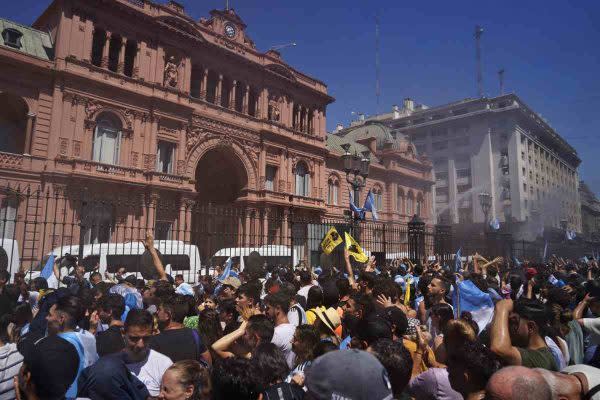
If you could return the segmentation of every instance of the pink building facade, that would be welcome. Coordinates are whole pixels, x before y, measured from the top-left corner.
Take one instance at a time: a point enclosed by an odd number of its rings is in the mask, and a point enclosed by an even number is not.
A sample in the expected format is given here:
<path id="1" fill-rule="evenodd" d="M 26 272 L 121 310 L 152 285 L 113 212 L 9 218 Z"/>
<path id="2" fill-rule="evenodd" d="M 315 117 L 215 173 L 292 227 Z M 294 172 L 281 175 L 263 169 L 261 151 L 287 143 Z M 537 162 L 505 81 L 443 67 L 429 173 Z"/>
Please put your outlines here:
<path id="1" fill-rule="evenodd" d="M 416 212 L 429 223 L 431 216 L 431 162 L 418 156 L 409 140 L 392 139 L 382 126 L 373 124 L 328 135 L 326 129 L 327 105 L 334 101 L 324 83 L 287 65 L 276 51 L 260 52 L 246 32 L 246 25 L 233 10 L 212 11 L 209 18 L 192 19 L 178 3 L 158 4 L 145 0 L 55 0 L 30 28 L 0 19 L 2 34 L 0 53 L 0 186 L 38 187 L 50 197 L 44 202 L 29 202 L 5 189 L 1 219 L 42 222 L 50 215 L 62 218 L 84 219 L 85 209 L 68 200 L 59 206 L 53 197 L 70 198 L 93 197 L 114 205 L 104 210 L 88 210 L 110 224 L 159 226 L 193 226 L 193 205 L 212 204 L 249 208 L 267 224 L 268 215 L 280 215 L 275 230 L 285 231 L 289 213 L 310 218 L 341 218 L 348 207 L 348 192 L 341 161 L 341 143 L 350 142 L 354 151 L 370 150 L 372 159 L 367 188 L 375 192 L 382 221 L 406 222 Z M 26 225 L 16 223 L 2 236 L 19 238 L 25 265 L 59 244 L 106 241 L 99 232 L 80 232 L 80 225 L 44 234 L 44 242 Z M 121 198 L 136 198 L 140 206 L 119 206 Z M 110 241 L 126 241 L 127 233 L 111 232 Z M 170 211 L 160 211 L 163 204 L 171 204 Z"/>

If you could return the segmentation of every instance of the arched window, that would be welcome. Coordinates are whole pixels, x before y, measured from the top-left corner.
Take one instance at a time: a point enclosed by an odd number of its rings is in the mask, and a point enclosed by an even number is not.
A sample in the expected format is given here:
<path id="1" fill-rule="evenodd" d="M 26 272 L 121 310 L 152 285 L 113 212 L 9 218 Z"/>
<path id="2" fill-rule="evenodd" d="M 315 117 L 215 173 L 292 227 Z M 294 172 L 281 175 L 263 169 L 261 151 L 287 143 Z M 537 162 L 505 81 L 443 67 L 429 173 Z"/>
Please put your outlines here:
<path id="1" fill-rule="evenodd" d="M 402 189 L 400 188 L 399 187 L 397 192 L 396 207 L 396 211 L 402 213 L 403 209 L 404 201 L 404 193 Z"/>
<path id="2" fill-rule="evenodd" d="M 26 151 L 26 134 L 28 114 L 29 109 L 26 103 L 21 97 L 7 93 L 0 93 L 0 151 L 9 153 L 22 154 Z"/>
<path id="3" fill-rule="evenodd" d="M 381 210 L 384 208 L 382 207 L 383 201 L 382 190 L 381 188 L 376 186 L 372 189 L 374 197 L 375 207 L 377 210 Z"/>
<path id="4" fill-rule="evenodd" d="M 409 192 L 407 197 L 406 206 L 406 215 L 411 216 L 413 215 L 413 207 L 414 197 L 412 192 Z"/>
<path id="5" fill-rule="evenodd" d="M 332 178 L 328 180 L 328 204 L 334 205 L 338 205 L 339 188 L 339 184 L 337 180 L 338 179 Z"/>
<path id="6" fill-rule="evenodd" d="M 103 113 L 98 116 L 93 141 L 93 159 L 94 161 L 106 164 L 118 164 L 119 160 L 120 145 L 122 133 L 122 125 L 120 119 L 109 113 Z"/>
<path id="7" fill-rule="evenodd" d="M 308 168 L 305 163 L 299 162 L 296 166 L 295 172 L 296 190 L 296 195 L 301 196 L 308 197 L 310 192 L 309 187 L 310 189 L 310 177 L 309 173 Z"/>

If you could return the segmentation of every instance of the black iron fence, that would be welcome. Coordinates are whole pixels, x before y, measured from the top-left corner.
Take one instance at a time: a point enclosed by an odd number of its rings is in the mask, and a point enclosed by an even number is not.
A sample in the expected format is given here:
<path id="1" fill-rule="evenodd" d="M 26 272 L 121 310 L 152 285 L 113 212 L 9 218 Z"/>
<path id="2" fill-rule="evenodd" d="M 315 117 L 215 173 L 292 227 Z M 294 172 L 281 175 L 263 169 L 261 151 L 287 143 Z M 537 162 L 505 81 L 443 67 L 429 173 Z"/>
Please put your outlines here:
<path id="1" fill-rule="evenodd" d="M 144 272 L 142 240 L 149 231 L 154 235 L 156 245 L 170 274 L 182 273 L 186 280 L 195 280 L 197 274 L 222 265 L 229 259 L 243 268 L 249 253 L 258 251 L 269 265 L 297 265 L 318 266 L 320 262 L 321 242 L 328 230 L 334 226 L 343 238 L 346 231 L 359 242 L 366 254 L 375 256 L 380 264 L 405 257 L 420 261 L 428 255 L 439 254 L 446 259 L 451 258 L 451 231 L 425 225 L 419 218 L 414 218 L 409 224 L 366 221 L 355 221 L 349 218 L 325 218 L 299 210 L 272 206 L 246 205 L 242 206 L 202 204 L 195 202 L 192 193 L 188 196 L 170 192 L 149 194 L 143 192 L 113 193 L 91 192 L 66 186 L 53 189 L 8 187 L 0 188 L 0 267 L 12 272 L 26 271 L 30 278 L 37 276 L 51 257 L 62 257 L 67 253 L 79 256 L 80 261 L 89 271 L 99 266 L 100 273 L 112 273 L 122 266 L 134 273 Z M 343 248 L 339 245 L 332 254 L 332 263 L 340 268 L 343 264 Z"/>
<path id="2" fill-rule="evenodd" d="M 573 240 L 567 240 L 563 232 L 547 234 L 532 241 L 515 239 L 510 233 L 487 231 L 483 233 L 473 233 L 469 235 L 453 236 L 453 247 L 457 249 L 461 247 L 463 256 L 476 254 L 476 252 L 490 258 L 497 257 L 503 257 L 509 260 L 519 259 L 519 261 L 528 260 L 536 262 L 543 262 L 544 258 L 548 259 L 551 255 L 555 254 L 561 257 L 576 260 L 586 256 L 598 256 L 600 252 L 600 242 L 577 238 Z"/>

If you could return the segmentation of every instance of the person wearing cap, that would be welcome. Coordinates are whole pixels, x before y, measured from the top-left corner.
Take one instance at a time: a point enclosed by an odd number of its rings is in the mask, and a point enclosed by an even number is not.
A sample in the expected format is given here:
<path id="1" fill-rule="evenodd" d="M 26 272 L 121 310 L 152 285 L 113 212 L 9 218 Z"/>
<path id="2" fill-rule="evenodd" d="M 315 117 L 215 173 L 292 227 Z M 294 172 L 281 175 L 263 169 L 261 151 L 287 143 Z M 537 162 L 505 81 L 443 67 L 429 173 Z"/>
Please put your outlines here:
<path id="1" fill-rule="evenodd" d="M 531 368 L 543 368 L 554 371 L 558 370 L 555 360 L 540 332 L 548 324 L 548 315 L 545 306 L 536 300 L 522 299 L 516 302 L 509 299 L 505 299 L 496 303 L 494 315 L 492 323 L 490 347 L 492 351 L 502 359 L 508 365 L 520 365 Z"/>
<path id="2" fill-rule="evenodd" d="M 385 368 L 375 356 L 365 351 L 355 350 L 336 350 L 325 354 L 314 361 L 306 373 L 307 398 L 313 400 L 330 400 L 334 399 L 355 400 L 393 400 L 391 381 Z"/>
<path id="3" fill-rule="evenodd" d="M 229 276 L 222 280 L 217 281 L 221 284 L 221 289 L 218 296 L 220 300 L 226 300 L 235 299 L 237 289 L 241 286 L 241 282 L 237 277 Z"/>
<path id="4" fill-rule="evenodd" d="M 287 316 L 290 304 L 290 298 L 283 290 L 276 293 L 267 295 L 264 300 L 265 308 L 265 315 L 274 323 L 275 327 L 272 343 L 276 344 L 284 353 L 289 368 L 293 368 L 295 356 L 292 350 L 292 342 L 296 326 L 289 323 Z"/>
<path id="5" fill-rule="evenodd" d="M 78 374 L 80 359 L 77 351 L 71 343 L 57 336 L 49 336 L 23 348 L 23 364 L 18 374 L 15 378 L 15 388 L 19 392 L 17 398 L 30 400 L 47 399 L 62 399 Z"/>

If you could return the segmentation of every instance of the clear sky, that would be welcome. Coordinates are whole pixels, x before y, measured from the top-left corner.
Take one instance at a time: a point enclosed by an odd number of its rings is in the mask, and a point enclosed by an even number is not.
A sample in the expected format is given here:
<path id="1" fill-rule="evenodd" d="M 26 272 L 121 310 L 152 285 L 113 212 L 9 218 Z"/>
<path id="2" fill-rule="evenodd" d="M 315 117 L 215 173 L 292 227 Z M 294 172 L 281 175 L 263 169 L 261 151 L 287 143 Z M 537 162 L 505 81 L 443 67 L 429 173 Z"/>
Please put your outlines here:
<path id="1" fill-rule="evenodd" d="M 333 129 L 337 123 L 349 124 L 353 111 L 371 114 L 378 112 L 375 92 L 375 13 L 380 14 L 381 56 L 381 96 L 379 112 L 389 111 L 393 104 L 401 104 L 404 96 L 431 106 L 476 96 L 475 57 L 473 34 L 476 23 L 484 26 L 483 47 L 484 93 L 495 97 L 499 92 L 497 70 L 505 68 L 505 92 L 515 92 L 531 107 L 547 119 L 553 127 L 577 149 L 582 162 L 579 174 L 600 194 L 600 158 L 597 153 L 600 143 L 600 1 L 594 0 L 415 1 L 407 2 L 392 0 L 230 0 L 230 4 L 248 25 L 247 32 L 261 51 L 275 45 L 296 42 L 298 46 L 282 50 L 283 58 L 294 67 L 325 82 L 336 102 L 328 108 L 328 129 Z M 29 24 L 46 8 L 50 0 L 21 0 L 17 2 L 3 0 L 0 12 L 2 17 Z M 225 0 L 179 0 L 194 19 L 206 16 L 211 9 L 224 8 Z"/>

